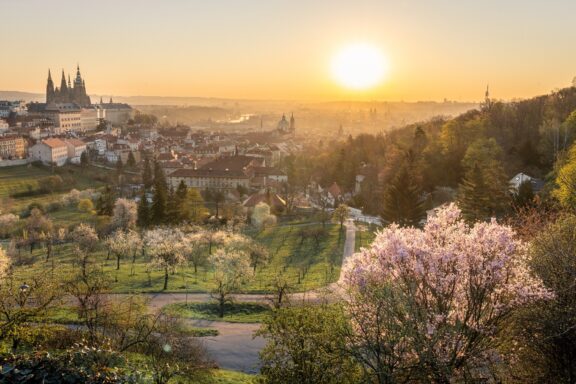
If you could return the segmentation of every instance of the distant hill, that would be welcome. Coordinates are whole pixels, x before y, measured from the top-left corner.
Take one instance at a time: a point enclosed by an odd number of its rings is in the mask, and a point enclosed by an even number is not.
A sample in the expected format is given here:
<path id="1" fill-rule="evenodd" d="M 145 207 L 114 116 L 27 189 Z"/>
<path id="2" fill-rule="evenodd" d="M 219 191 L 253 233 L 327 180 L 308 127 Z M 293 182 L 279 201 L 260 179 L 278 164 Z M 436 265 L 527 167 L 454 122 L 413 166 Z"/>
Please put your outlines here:
<path id="1" fill-rule="evenodd" d="M 0 100 L 23 100 L 29 102 L 41 102 L 45 101 L 45 94 L 34 93 L 15 91 L 0 91 Z"/>

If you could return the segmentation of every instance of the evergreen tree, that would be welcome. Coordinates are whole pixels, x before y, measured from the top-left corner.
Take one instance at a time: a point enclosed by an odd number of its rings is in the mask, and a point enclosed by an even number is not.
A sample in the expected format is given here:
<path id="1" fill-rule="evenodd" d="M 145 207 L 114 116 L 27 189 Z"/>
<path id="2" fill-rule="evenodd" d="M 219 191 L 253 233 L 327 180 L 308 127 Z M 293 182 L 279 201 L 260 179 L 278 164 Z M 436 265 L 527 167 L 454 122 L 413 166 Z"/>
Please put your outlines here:
<path id="1" fill-rule="evenodd" d="M 165 223 L 166 216 L 168 192 L 168 189 L 165 177 L 162 169 L 157 161 L 155 161 L 154 166 L 154 193 L 152 202 L 151 213 L 151 223 L 157 225 Z"/>
<path id="2" fill-rule="evenodd" d="M 167 192 L 168 191 L 168 187 L 166 179 L 162 168 L 159 162 L 155 160 L 154 163 L 154 179 L 153 184 L 155 188 L 158 186 L 162 188 L 163 190 Z"/>
<path id="3" fill-rule="evenodd" d="M 420 189 L 414 180 L 413 174 L 409 170 L 408 166 L 404 165 L 397 174 L 384 193 L 383 204 L 381 214 L 382 218 L 389 222 L 393 222 L 401 226 L 418 226 L 421 220 L 425 218 L 426 212 Z"/>
<path id="4" fill-rule="evenodd" d="M 189 222 L 191 219 L 191 213 L 188 205 L 186 200 L 187 200 L 188 189 L 185 183 L 181 181 L 178 186 L 177 191 L 176 189 L 175 195 L 177 210 L 177 217 L 179 223 L 184 222 Z"/>
<path id="5" fill-rule="evenodd" d="M 122 175 L 123 173 L 124 166 L 122 160 L 120 156 L 119 155 L 116 165 L 116 172 L 118 176 Z"/>
<path id="6" fill-rule="evenodd" d="M 168 197 L 166 205 L 166 209 L 165 222 L 168 224 L 180 224 L 179 211 L 179 206 L 177 197 L 173 187 L 171 185 L 168 191 Z"/>
<path id="7" fill-rule="evenodd" d="M 124 170 L 124 166 L 121 158 L 119 155 L 116 165 L 117 183 L 120 188 L 121 196 L 122 194 L 122 189 L 123 181 L 124 175 L 123 177 Z"/>
<path id="8" fill-rule="evenodd" d="M 459 188 L 458 203 L 464 217 L 471 221 L 480 220 L 484 220 L 490 216 L 492 212 L 489 194 L 489 189 L 484 178 L 483 172 L 477 164 L 467 174 Z"/>
<path id="9" fill-rule="evenodd" d="M 197 223 L 201 223 L 202 221 L 209 213 L 204 204 L 204 200 L 202 196 L 198 190 L 194 188 L 188 188 L 186 197 L 185 201 L 186 211 L 189 212 L 189 221 Z"/>
<path id="10" fill-rule="evenodd" d="M 148 156 L 145 156 L 144 160 L 143 171 L 142 179 L 145 189 L 148 189 L 152 187 L 153 183 L 153 178 L 152 171 L 150 166 L 150 162 Z"/>
<path id="11" fill-rule="evenodd" d="M 136 165 L 136 161 L 134 156 L 132 152 L 133 151 L 130 151 L 127 159 L 127 163 L 126 164 L 128 168 L 133 169 Z"/>
<path id="12" fill-rule="evenodd" d="M 111 216 L 113 213 L 114 206 L 116 198 L 115 194 L 111 187 L 107 185 L 104 191 L 97 200 L 96 209 L 98 215 L 106 215 Z"/>
<path id="13" fill-rule="evenodd" d="M 147 198 L 145 189 L 143 189 L 139 203 L 137 209 L 137 225 L 141 228 L 147 228 L 150 223 L 150 207 Z"/>
<path id="14" fill-rule="evenodd" d="M 84 151 L 81 153 L 80 160 L 81 167 L 85 168 L 89 164 L 89 160 L 87 151 Z"/>
<path id="15" fill-rule="evenodd" d="M 514 196 L 514 204 L 518 207 L 525 207 L 531 205 L 534 201 L 534 197 L 535 197 L 531 181 L 526 181 L 521 183 L 517 192 Z"/>

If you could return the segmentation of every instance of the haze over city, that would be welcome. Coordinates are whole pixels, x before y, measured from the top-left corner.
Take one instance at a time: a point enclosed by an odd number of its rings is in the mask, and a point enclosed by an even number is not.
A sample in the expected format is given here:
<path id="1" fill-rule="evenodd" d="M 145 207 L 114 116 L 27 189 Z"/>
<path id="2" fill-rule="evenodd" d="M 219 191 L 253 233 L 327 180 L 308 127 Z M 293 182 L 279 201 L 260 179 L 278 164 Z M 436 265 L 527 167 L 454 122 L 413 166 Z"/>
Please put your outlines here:
<path id="1" fill-rule="evenodd" d="M 0 62 L 0 90 L 41 92 L 48 68 L 58 75 L 65 64 L 79 62 L 90 81 L 92 94 L 217 97 L 224 98 L 298 100 L 436 100 L 479 101 L 488 82 L 499 99 L 526 98 L 568 85 L 575 74 L 576 50 L 570 49 L 576 34 L 572 26 L 576 3 L 564 0 L 542 2 L 508 1 L 455 2 L 446 0 L 393 2 L 376 0 L 344 1 L 195 1 L 173 0 L 166 1 L 104 0 L 96 4 L 69 0 L 28 0 L 24 1 L 3 1 L 0 34 L 5 59 Z M 382 80 L 369 89 L 357 90 L 346 87 L 335 79 L 330 68 L 333 58 L 349 44 L 368 44 L 380 50 L 389 67 Z"/>
<path id="2" fill-rule="evenodd" d="M 509 384 L 576 383 L 576 28 L 576 1 L 462 0 L 0 0 L 0 363 L 0 383 L 121 384 Z"/>

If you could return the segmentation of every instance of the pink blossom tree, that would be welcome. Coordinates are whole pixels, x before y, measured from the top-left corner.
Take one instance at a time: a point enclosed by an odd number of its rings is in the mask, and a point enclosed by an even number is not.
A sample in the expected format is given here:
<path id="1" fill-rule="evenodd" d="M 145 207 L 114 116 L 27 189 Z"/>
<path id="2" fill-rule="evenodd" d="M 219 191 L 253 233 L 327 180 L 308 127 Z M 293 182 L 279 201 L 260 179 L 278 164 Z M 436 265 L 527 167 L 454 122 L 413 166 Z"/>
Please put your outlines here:
<path id="1" fill-rule="evenodd" d="M 348 260 L 343 270 L 343 284 L 346 307 L 351 320 L 350 343 L 353 353 L 375 377 L 378 383 L 394 383 L 409 378 L 427 382 L 448 383 L 457 378 L 469 378 L 472 372 L 484 372 L 488 356 L 493 355 L 496 334 L 506 317 L 518 306 L 552 296 L 542 286 L 541 282 L 530 275 L 526 263 L 526 246 L 516 236 L 511 228 L 493 222 L 480 222 L 470 226 L 462 219 L 460 210 L 453 204 L 438 211 L 435 217 L 430 218 L 423 229 L 407 228 L 391 225 L 378 234 L 371 247 L 356 254 Z"/>

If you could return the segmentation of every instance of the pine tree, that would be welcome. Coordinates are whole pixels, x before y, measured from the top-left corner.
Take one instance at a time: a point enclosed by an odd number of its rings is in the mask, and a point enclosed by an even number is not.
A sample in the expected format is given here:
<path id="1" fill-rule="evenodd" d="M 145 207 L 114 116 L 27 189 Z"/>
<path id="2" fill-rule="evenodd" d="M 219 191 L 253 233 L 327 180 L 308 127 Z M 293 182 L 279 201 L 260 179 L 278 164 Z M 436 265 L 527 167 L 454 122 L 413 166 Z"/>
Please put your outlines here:
<path id="1" fill-rule="evenodd" d="M 154 192 L 151 210 L 151 223 L 157 225 L 165 223 L 166 216 L 168 192 L 168 189 L 165 177 L 161 167 L 159 163 L 155 161 L 154 166 Z"/>
<path id="2" fill-rule="evenodd" d="M 185 222 L 189 222 L 191 217 L 191 213 L 188 205 L 186 199 L 187 199 L 188 189 L 185 183 L 182 180 L 179 184 L 177 189 L 175 193 L 175 197 L 177 209 L 177 223 Z"/>
<path id="3" fill-rule="evenodd" d="M 490 216 L 492 212 L 489 194 L 489 189 L 484 178 L 483 172 L 477 164 L 476 164 L 472 170 L 468 172 L 459 188 L 458 204 L 465 218 L 471 221 L 478 220 L 484 220 Z"/>
<path id="4" fill-rule="evenodd" d="M 154 179 L 153 183 L 154 187 L 159 186 L 165 191 L 168 191 L 168 187 L 164 173 L 162 168 L 159 162 L 155 160 L 154 163 Z"/>
<path id="5" fill-rule="evenodd" d="M 133 151 L 130 151 L 127 160 L 127 164 L 126 164 L 128 168 L 133 169 L 136 165 L 136 161 L 134 156 L 132 152 Z"/>
<path id="6" fill-rule="evenodd" d="M 123 173 L 123 168 L 124 168 L 122 160 L 120 156 L 119 155 L 116 165 L 116 171 L 118 176 L 122 175 Z"/>
<path id="7" fill-rule="evenodd" d="M 426 210 L 420 189 L 414 180 L 413 174 L 409 170 L 406 165 L 401 168 L 384 193 L 383 203 L 381 215 L 383 219 L 389 222 L 393 222 L 401 226 L 418 226 L 421 220 L 425 218 L 426 214 Z"/>
<path id="8" fill-rule="evenodd" d="M 114 193 L 111 187 L 107 185 L 104 191 L 97 200 L 96 209 L 98 215 L 106 215 L 111 216 L 113 213 L 114 206 L 116 198 Z"/>
<path id="9" fill-rule="evenodd" d="M 122 187 L 123 185 L 124 171 L 124 166 L 121 158 L 119 155 L 116 165 L 116 170 L 117 178 L 118 182 L 116 183 L 120 186 L 120 190 L 121 196 L 123 191 Z"/>
<path id="10" fill-rule="evenodd" d="M 145 189 L 147 189 L 151 188 L 153 184 L 153 180 L 152 171 L 150 166 L 150 162 L 148 156 L 144 157 L 144 162 L 142 179 Z"/>
<path id="11" fill-rule="evenodd" d="M 204 200 L 202 196 L 198 190 L 194 188 L 188 188 L 185 203 L 187 210 L 190 214 L 190 221 L 197 223 L 201 223 L 202 221 L 209 213 L 204 204 Z"/>
<path id="12" fill-rule="evenodd" d="M 165 222 L 168 224 L 180 224 L 179 213 L 179 206 L 174 188 L 171 185 L 168 191 L 168 197 L 166 205 L 166 209 Z"/>
<path id="13" fill-rule="evenodd" d="M 147 198 L 145 189 L 143 189 L 141 197 L 138 205 L 137 212 L 138 217 L 137 218 L 137 225 L 141 228 L 147 228 L 150 223 L 150 207 Z"/>
<path id="14" fill-rule="evenodd" d="M 89 165 L 89 160 L 87 151 L 83 151 L 81 154 L 80 159 L 80 163 L 83 168 Z"/>
<path id="15" fill-rule="evenodd" d="M 516 194 L 514 196 L 514 202 L 515 206 L 520 207 L 525 207 L 530 205 L 534 203 L 534 197 L 535 197 L 531 181 L 526 181 L 521 183 Z"/>

